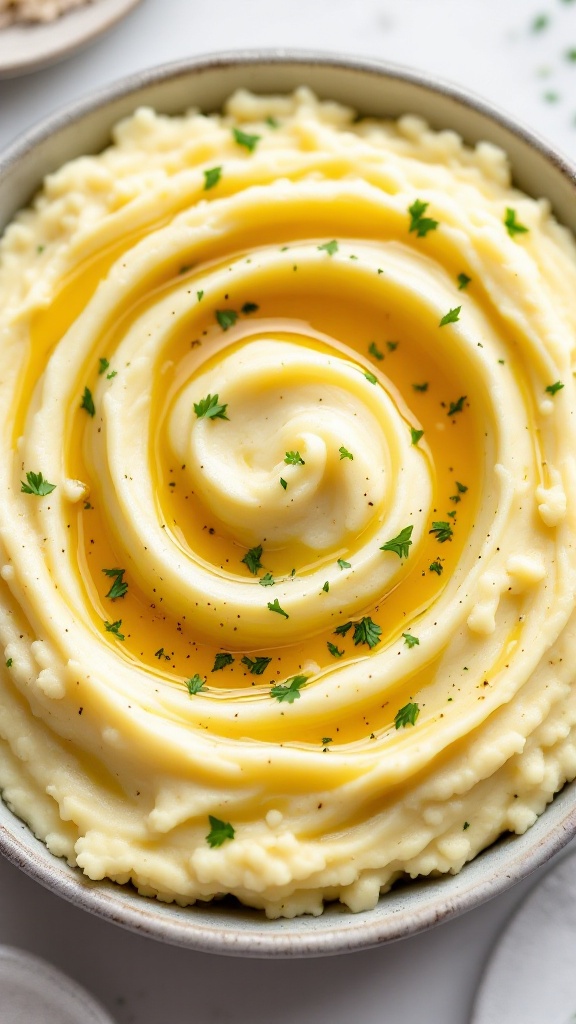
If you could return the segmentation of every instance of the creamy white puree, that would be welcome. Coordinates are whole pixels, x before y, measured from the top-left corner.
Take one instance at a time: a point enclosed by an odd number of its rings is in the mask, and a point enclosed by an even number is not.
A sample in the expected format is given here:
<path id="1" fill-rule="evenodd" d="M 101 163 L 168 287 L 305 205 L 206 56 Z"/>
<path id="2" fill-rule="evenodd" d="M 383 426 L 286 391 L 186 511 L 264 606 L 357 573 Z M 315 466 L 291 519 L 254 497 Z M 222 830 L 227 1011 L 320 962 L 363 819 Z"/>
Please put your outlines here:
<path id="1" fill-rule="evenodd" d="M 118 125 L 105 153 L 72 161 L 48 178 L 31 208 L 18 214 L 0 242 L 0 779 L 4 800 L 52 850 L 93 878 L 133 882 L 141 893 L 184 904 L 229 892 L 272 917 L 321 912 L 325 901 L 339 899 L 354 911 L 370 909 L 397 877 L 456 871 L 505 831 L 524 832 L 576 769 L 574 672 L 576 568 L 573 351 L 576 334 L 576 247 L 547 206 L 512 189 L 505 155 L 487 142 L 469 150 L 453 132 L 432 132 L 415 116 L 390 123 L 354 120 L 351 112 L 300 90 L 289 98 L 231 97 L 223 116 L 162 117 L 144 108 Z M 227 418 L 198 416 L 193 406 L 216 394 Z M 25 493 L 32 472 L 56 487 L 46 495 Z M 210 845 L 213 817 L 230 828 L 220 845 Z M 417 202 L 436 225 L 418 234 Z M 410 526 L 407 549 L 385 549 Z M 108 594 L 115 579 L 129 588 L 115 599 Z M 248 665 L 267 659 L 260 675 Z M 413 721 L 397 719 L 411 705 Z"/>

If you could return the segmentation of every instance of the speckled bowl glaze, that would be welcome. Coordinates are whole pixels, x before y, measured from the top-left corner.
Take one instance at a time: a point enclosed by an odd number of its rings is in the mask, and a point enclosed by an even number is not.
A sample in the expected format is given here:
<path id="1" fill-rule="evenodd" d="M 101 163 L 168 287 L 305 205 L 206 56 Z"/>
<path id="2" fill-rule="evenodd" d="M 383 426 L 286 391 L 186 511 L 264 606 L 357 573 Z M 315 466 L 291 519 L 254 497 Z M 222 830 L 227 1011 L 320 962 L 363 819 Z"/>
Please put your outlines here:
<path id="1" fill-rule="evenodd" d="M 259 92 L 288 92 L 306 83 L 322 97 L 340 101 L 367 115 L 394 117 L 409 112 L 423 116 L 435 129 L 453 128 L 471 143 L 484 138 L 506 149 L 511 159 L 516 184 L 532 196 L 548 196 L 557 217 L 576 233 L 576 169 L 544 143 L 475 97 L 416 72 L 365 60 L 280 51 L 212 55 L 137 73 L 64 110 L 23 135 L 0 159 L 0 229 L 27 203 L 45 175 L 77 155 L 99 151 L 109 142 L 111 125 L 142 103 L 171 114 L 195 105 L 207 112 L 218 110 L 227 96 L 239 86 Z M 545 862 L 576 833 L 576 782 L 566 786 L 525 835 L 504 837 L 465 867 L 460 874 L 402 885 L 383 897 L 374 911 L 354 915 L 340 905 L 329 906 L 323 916 L 269 921 L 261 914 L 228 902 L 182 908 L 139 896 L 134 889 L 106 881 L 93 882 L 55 856 L 0 802 L 0 851 L 34 879 L 78 906 L 129 929 L 166 942 L 208 952 L 255 957 L 318 956 L 362 949 L 411 935 L 468 910 L 494 896 Z"/>

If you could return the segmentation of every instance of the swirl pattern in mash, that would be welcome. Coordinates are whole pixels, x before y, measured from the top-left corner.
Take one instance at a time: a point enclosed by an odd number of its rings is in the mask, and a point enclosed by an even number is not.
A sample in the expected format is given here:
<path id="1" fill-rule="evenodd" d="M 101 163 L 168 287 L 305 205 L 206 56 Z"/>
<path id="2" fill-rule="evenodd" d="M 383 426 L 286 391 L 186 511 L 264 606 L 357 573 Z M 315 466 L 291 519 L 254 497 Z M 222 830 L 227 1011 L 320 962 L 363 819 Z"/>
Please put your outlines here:
<path id="1" fill-rule="evenodd" d="M 504 831 L 524 831 L 576 769 L 574 677 L 575 510 L 573 343 L 576 327 L 575 242 L 550 218 L 548 207 L 511 189 L 504 155 L 486 143 L 470 150 L 451 132 L 433 133 L 413 116 L 394 123 L 354 120 L 350 112 L 301 90 L 287 99 L 233 96 L 223 116 L 166 118 L 143 109 L 117 127 L 109 150 L 65 165 L 5 231 L 0 262 L 0 400 L 2 435 L 0 498 L 0 783 L 6 801 L 50 847 L 94 879 L 132 880 L 142 893 L 186 904 L 227 892 L 273 916 L 320 912 L 325 900 L 339 899 L 355 910 L 370 908 L 396 878 L 456 870 Z"/>

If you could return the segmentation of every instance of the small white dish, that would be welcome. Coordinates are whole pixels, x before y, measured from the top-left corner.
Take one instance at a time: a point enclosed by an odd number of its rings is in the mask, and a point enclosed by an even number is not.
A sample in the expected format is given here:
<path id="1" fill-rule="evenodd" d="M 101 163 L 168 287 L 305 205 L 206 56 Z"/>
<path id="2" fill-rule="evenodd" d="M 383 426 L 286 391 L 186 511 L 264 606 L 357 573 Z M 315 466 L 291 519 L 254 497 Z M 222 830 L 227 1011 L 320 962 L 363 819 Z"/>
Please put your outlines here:
<path id="1" fill-rule="evenodd" d="M 2 945 L 0 949 L 0 968 L 1 1016 L 2 1024 L 80 1024 L 113 1024 L 112 1019 L 87 991 L 66 975 L 41 958 L 14 947 Z"/>
<path id="2" fill-rule="evenodd" d="M 566 1024 L 576 1021 L 576 972 L 574 968 L 574 951 L 576 947 L 576 851 L 560 860 L 533 889 L 514 916 L 495 948 L 485 970 L 475 1002 L 471 1024 L 541 1024 Z"/>
<path id="3" fill-rule="evenodd" d="M 92 41 L 127 15 L 141 0 L 94 0 L 64 14 L 54 21 L 45 23 L 15 24 L 0 30 L 0 78 L 11 77 L 34 71 L 65 58 L 72 52 Z"/>

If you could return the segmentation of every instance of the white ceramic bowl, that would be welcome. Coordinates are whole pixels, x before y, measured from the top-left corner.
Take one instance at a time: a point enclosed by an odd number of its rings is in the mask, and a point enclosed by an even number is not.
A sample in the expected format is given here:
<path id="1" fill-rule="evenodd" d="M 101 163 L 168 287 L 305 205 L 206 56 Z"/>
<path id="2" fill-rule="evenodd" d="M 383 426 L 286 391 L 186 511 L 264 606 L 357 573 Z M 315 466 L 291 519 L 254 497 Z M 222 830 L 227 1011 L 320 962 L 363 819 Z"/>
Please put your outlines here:
<path id="1" fill-rule="evenodd" d="M 288 92 L 305 83 L 321 96 L 346 103 L 364 114 L 393 117 L 409 112 L 423 116 L 434 128 L 453 128 L 471 143 L 484 138 L 504 148 L 511 158 L 516 184 L 530 195 L 548 197 L 559 220 L 576 232 L 576 171 L 563 158 L 525 130 L 471 95 L 415 72 L 364 60 L 277 51 L 209 56 L 138 73 L 57 114 L 20 138 L 0 159 L 0 230 L 20 207 L 25 206 L 45 175 L 76 155 L 96 152 L 108 143 L 111 125 L 142 103 L 171 114 L 196 105 L 206 112 L 218 110 L 227 96 L 241 85 L 257 92 Z M 262 914 L 225 903 L 181 908 L 141 897 L 133 889 L 108 882 L 93 882 L 52 855 L 4 805 L 0 804 L 0 851 L 37 881 L 77 905 L 118 924 L 163 941 L 210 952 L 259 957 L 324 955 L 360 949 L 411 935 L 473 907 L 495 895 L 545 862 L 576 833 L 576 782 L 566 787 L 525 835 L 504 837 L 465 867 L 461 874 L 404 885 L 384 896 L 374 911 L 353 915 L 340 905 L 329 906 L 323 916 L 267 921 Z"/>

